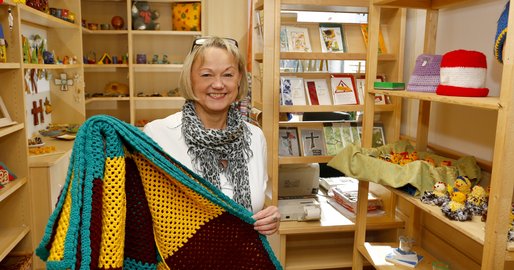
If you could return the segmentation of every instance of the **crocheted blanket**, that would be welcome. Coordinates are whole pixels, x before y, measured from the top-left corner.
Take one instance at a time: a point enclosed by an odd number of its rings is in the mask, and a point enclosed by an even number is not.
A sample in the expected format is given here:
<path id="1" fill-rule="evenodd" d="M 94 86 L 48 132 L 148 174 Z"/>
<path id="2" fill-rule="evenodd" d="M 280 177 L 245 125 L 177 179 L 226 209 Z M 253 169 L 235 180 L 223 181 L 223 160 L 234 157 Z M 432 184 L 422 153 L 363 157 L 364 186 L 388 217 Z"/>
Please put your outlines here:
<path id="1" fill-rule="evenodd" d="M 65 184 L 55 209 L 49 219 L 44 236 L 35 253 L 46 262 L 47 269 L 266 269 L 282 269 L 265 237 L 253 229 L 252 213 L 230 199 L 208 182 L 166 154 L 156 143 L 137 128 L 112 117 L 102 115 L 92 117 L 82 125 L 76 137 Z"/>

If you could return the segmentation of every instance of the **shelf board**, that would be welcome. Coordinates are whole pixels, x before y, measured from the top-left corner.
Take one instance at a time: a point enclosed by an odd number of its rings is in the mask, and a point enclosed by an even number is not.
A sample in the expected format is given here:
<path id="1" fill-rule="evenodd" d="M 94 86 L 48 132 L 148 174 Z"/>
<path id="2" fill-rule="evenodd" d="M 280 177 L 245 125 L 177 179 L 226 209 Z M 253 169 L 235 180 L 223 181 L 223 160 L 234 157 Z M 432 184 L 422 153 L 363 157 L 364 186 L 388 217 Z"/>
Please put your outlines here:
<path id="1" fill-rule="evenodd" d="M 24 124 L 22 123 L 18 123 L 10 126 L 2 127 L 0 129 L 0 138 L 6 136 L 15 132 L 23 129 L 24 128 Z"/>
<path id="2" fill-rule="evenodd" d="M 385 260 L 385 256 L 389 253 L 392 248 L 396 248 L 398 244 L 390 243 L 369 243 L 367 242 L 363 245 L 359 245 L 358 248 L 359 251 L 366 259 L 369 262 L 378 270 L 387 270 L 408 269 L 412 269 L 407 267 L 397 265 L 390 263 Z M 438 260 L 427 252 L 418 246 L 414 246 L 413 249 L 415 251 L 419 254 L 424 256 L 424 258 L 416 267 L 416 269 L 421 269 L 432 270 L 432 262 Z"/>
<path id="3" fill-rule="evenodd" d="M 128 64 L 84 64 L 83 67 L 84 65 L 85 72 L 114 72 L 119 68 L 128 68 Z"/>
<path id="4" fill-rule="evenodd" d="M 0 188 L 0 202 L 7 198 L 8 197 L 15 192 L 25 184 L 27 183 L 27 178 L 18 178 L 5 185 L 1 190 Z"/>
<path id="5" fill-rule="evenodd" d="M 295 164 L 314 163 L 327 163 L 335 156 L 302 156 L 300 157 L 279 157 L 279 164 Z"/>
<path id="6" fill-rule="evenodd" d="M 183 65 L 181 64 L 135 64 L 133 65 L 135 73 L 136 72 L 181 72 L 182 70 Z"/>
<path id="7" fill-rule="evenodd" d="M 280 112 L 289 112 L 293 113 L 304 112 L 323 112 L 344 111 L 364 111 L 364 105 L 318 105 L 314 106 L 310 105 L 284 105 L 280 107 Z M 382 105 L 377 105 L 374 110 L 378 112 L 393 111 L 394 109 L 394 104 L 386 104 Z"/>
<path id="8" fill-rule="evenodd" d="M 19 63 L 0 63 L 0 69 L 17 69 L 21 67 L 21 64 Z"/>
<path id="9" fill-rule="evenodd" d="M 82 27 L 82 32 L 83 34 L 94 35 L 124 35 L 128 34 L 128 30 L 92 30 Z"/>
<path id="10" fill-rule="evenodd" d="M 58 28 L 79 29 L 79 25 L 60 19 L 51 15 L 37 10 L 28 6 L 21 4 L 18 5 L 20 12 L 20 16 L 22 21 L 46 27 L 54 28 Z"/>
<path id="11" fill-rule="evenodd" d="M 390 96 L 394 96 L 429 101 L 458 105 L 466 106 L 484 109 L 495 110 L 499 110 L 502 106 L 500 102 L 499 97 L 462 97 L 448 96 L 438 95 L 435 93 L 415 92 L 402 90 L 381 90 L 373 89 L 368 92 L 379 94 L 384 94 Z"/>
<path id="12" fill-rule="evenodd" d="M 86 99 L 85 103 L 86 105 L 95 102 L 104 102 L 121 101 L 128 101 L 131 99 L 128 97 L 92 97 L 94 98 L 90 98 Z"/>
<path id="13" fill-rule="evenodd" d="M 365 8 L 369 7 L 369 0 L 282 0 L 281 3 L 283 5 L 298 5 L 313 6 L 317 6 L 333 8 L 339 6 L 348 7 L 346 6 L 353 7 L 365 7 Z"/>
<path id="14" fill-rule="evenodd" d="M 166 35 L 185 36 L 201 36 L 203 32 L 197 31 L 184 31 L 164 30 L 133 30 L 129 31 L 134 35 L 139 35 L 143 36 L 148 35 Z"/>
<path id="15" fill-rule="evenodd" d="M 400 197 L 434 217 L 435 217 L 449 226 L 460 232 L 464 234 L 471 239 L 483 245 L 484 243 L 485 232 L 484 231 L 485 227 L 485 223 L 481 221 L 481 217 L 477 216 L 474 216 L 472 221 L 467 221 L 463 222 L 451 220 L 445 216 L 442 212 L 440 207 L 431 205 L 425 204 L 420 201 L 419 197 L 415 197 L 394 188 L 390 187 L 387 188 Z"/>
<path id="16" fill-rule="evenodd" d="M 61 64 L 30 64 L 24 63 L 23 66 L 24 69 L 73 69 L 80 68 L 83 66 L 80 64 L 65 64 L 67 65 Z"/>
<path id="17" fill-rule="evenodd" d="M 341 53 L 319 52 L 280 52 L 280 59 L 285 60 L 285 59 L 298 60 L 366 60 L 366 53 Z M 378 56 L 379 61 L 395 61 L 397 57 L 393 54 L 382 54 Z M 256 59 L 259 59 L 256 53 Z"/>
<path id="18" fill-rule="evenodd" d="M 375 0 L 374 3 L 375 5 L 384 6 L 390 6 L 406 8 L 430 9 L 439 9 L 448 8 L 448 7 L 469 1 L 470 0 L 419 0 L 415 1 L 409 0 Z"/>
<path id="19" fill-rule="evenodd" d="M 353 245 L 324 245 L 322 246 L 316 246 L 315 248 L 308 246 L 288 247 L 286 251 L 287 261 L 284 269 L 293 270 L 327 269 L 344 268 L 348 268 L 352 266 L 352 261 Z"/>
<path id="20" fill-rule="evenodd" d="M 319 233 L 342 232 L 352 232 L 356 230 L 355 221 L 355 217 L 348 216 L 348 217 L 342 214 L 327 202 L 327 198 L 318 195 L 318 199 L 321 209 L 321 219 L 318 221 L 284 221 L 280 223 L 279 232 L 281 235 L 302 234 Z M 372 217 L 368 217 L 367 229 L 372 230 L 401 228 L 404 226 L 404 222 L 397 218 L 393 219 L 383 215 L 382 216 Z"/>
<path id="21" fill-rule="evenodd" d="M 3 228 L 5 227 L 0 228 L 0 261 L 2 261 L 14 248 L 29 232 L 29 227 L 19 226 L 21 227 L 11 227 Z"/>

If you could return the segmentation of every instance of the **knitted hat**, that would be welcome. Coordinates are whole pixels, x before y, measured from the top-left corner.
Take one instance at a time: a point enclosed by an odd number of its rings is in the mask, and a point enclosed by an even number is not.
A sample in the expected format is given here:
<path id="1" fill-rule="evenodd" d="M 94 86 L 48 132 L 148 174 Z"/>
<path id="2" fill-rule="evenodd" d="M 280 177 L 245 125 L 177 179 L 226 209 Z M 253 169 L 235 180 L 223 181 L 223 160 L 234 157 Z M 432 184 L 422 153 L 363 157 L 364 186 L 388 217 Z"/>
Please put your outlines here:
<path id="1" fill-rule="evenodd" d="M 442 55 L 421 54 L 417 57 L 414 69 L 406 89 L 407 91 L 430 92 L 436 92 L 436 89 L 439 84 L 440 80 L 440 67 Z"/>
<path id="2" fill-rule="evenodd" d="M 451 51 L 443 55 L 441 62 L 440 79 L 440 83 L 436 91 L 437 95 L 458 96 L 483 97 L 488 95 L 489 89 L 485 87 L 486 72 L 487 68 L 486 56 L 482 53 L 477 51 L 455 50 L 456 51 Z"/>
<path id="3" fill-rule="evenodd" d="M 497 30 L 495 38 L 494 53 L 495 58 L 501 63 L 503 63 L 503 49 L 507 34 L 507 28 L 509 13 L 509 9 L 510 1 L 508 1 L 497 23 Z"/>

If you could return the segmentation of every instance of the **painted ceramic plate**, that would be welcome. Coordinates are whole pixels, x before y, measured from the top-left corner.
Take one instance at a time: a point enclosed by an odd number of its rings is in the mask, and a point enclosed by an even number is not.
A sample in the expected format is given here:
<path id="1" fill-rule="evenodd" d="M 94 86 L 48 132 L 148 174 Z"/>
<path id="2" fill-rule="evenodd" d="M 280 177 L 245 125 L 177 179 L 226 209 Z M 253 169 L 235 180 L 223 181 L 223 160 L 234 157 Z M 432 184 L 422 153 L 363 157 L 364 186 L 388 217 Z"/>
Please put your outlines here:
<path id="1" fill-rule="evenodd" d="M 35 144 L 29 145 L 28 144 L 29 148 L 33 148 L 40 147 L 45 145 L 45 143 L 41 143 L 39 144 Z"/>
<path id="2" fill-rule="evenodd" d="M 76 135 L 62 134 L 64 135 L 60 135 L 56 137 L 57 139 L 66 140 L 74 140 L 76 137 Z"/>

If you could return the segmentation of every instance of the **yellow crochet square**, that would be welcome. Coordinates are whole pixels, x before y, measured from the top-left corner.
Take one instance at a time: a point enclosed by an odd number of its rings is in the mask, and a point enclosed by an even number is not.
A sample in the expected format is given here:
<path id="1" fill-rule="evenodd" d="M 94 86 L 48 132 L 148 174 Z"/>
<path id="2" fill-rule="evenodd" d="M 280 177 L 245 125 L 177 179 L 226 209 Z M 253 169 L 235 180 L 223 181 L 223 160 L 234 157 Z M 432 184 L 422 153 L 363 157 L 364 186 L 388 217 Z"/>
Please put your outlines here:
<path id="1" fill-rule="evenodd" d="M 172 29 L 178 31 L 201 31 L 201 2 L 182 2 L 180 3 L 174 3 L 172 6 Z"/>

